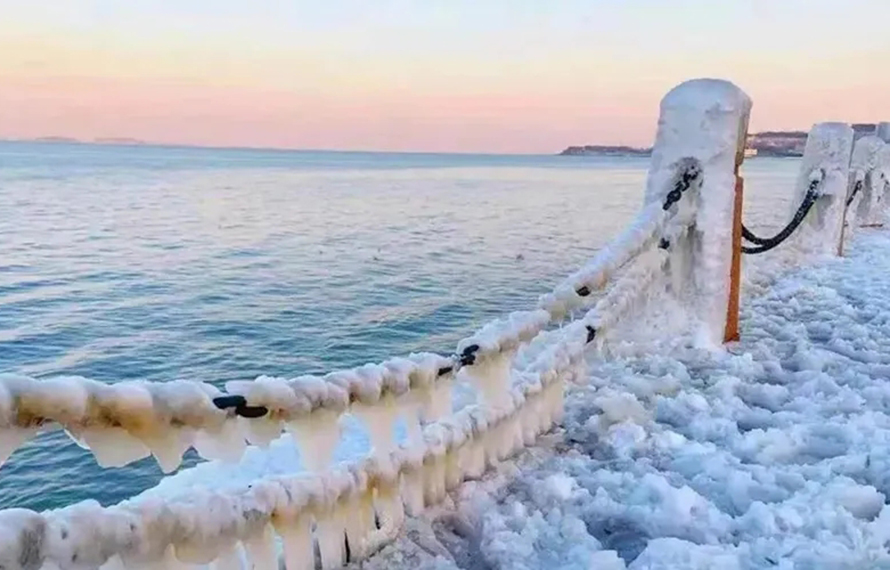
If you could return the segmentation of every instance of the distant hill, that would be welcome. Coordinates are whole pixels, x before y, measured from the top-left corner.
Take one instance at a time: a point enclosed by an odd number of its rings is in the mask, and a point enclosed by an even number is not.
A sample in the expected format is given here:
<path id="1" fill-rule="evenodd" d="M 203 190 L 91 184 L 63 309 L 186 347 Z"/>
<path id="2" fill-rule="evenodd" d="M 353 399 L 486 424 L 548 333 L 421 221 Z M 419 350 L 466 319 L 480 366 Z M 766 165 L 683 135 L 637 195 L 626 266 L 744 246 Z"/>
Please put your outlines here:
<path id="1" fill-rule="evenodd" d="M 808 133 L 803 131 L 766 131 L 758 133 L 749 134 L 746 148 L 756 150 L 758 156 L 785 156 L 794 157 L 803 155 Z M 876 128 L 876 124 L 853 124 L 854 140 L 864 136 L 874 134 Z"/>
<path id="2" fill-rule="evenodd" d="M 626 146 L 592 145 L 586 145 L 582 146 L 569 146 L 558 154 L 561 156 L 649 156 L 651 153 L 651 148 L 642 149 Z"/>
<path id="3" fill-rule="evenodd" d="M 144 145 L 149 143 L 142 140 L 133 138 L 123 137 L 104 137 L 100 138 L 93 139 L 94 144 L 123 145 Z"/>
<path id="4" fill-rule="evenodd" d="M 52 143 L 77 143 L 82 142 L 75 138 L 59 136 L 46 136 L 42 137 L 32 138 L 33 142 Z"/>
<path id="5" fill-rule="evenodd" d="M 803 155 L 808 132 L 807 131 L 765 131 L 748 135 L 746 147 L 758 156 L 787 157 L 799 157 Z M 647 156 L 651 154 L 651 148 L 637 148 L 626 146 L 594 145 L 570 146 L 558 154 L 562 156 Z M 851 124 L 854 132 L 854 139 L 875 133 L 876 125 L 867 123 Z"/>

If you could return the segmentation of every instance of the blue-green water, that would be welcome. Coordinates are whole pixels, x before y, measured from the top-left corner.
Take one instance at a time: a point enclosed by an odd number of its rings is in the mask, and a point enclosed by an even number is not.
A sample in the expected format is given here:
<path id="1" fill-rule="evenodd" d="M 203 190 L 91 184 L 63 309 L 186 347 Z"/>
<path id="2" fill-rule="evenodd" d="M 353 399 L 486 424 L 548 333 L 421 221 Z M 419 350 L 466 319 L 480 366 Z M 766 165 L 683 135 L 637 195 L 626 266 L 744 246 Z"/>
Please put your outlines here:
<path id="1" fill-rule="evenodd" d="M 419 350 L 450 352 L 458 340 L 492 317 L 529 306 L 559 279 L 588 258 L 631 219 L 641 202 L 648 159 L 630 158 L 348 153 L 11 143 L 0 143 L 0 370 L 42 377 L 72 373 L 103 381 L 197 379 L 218 383 L 265 374 L 287 376 L 328 371 Z M 121 469 L 99 470 L 92 457 L 58 432 L 43 435 L 19 450 L 0 470 L 0 507 L 50 508 L 89 498 L 111 504 L 157 484 L 162 475 L 150 458 Z M 798 161 L 757 159 L 746 165 L 746 217 L 755 225 L 774 225 L 785 213 Z M 354 451 L 346 441 L 341 457 Z"/>

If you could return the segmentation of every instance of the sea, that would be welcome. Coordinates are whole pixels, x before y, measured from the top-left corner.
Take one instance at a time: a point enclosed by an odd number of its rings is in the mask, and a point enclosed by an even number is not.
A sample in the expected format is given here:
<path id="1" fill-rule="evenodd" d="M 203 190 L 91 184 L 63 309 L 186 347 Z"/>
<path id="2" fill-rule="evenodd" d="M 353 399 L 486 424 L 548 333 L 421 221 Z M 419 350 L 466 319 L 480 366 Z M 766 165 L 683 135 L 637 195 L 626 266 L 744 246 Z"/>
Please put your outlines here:
<path id="1" fill-rule="evenodd" d="M 649 159 L 640 157 L 592 157 L 301 151 L 12 142 L 0 142 L 0 371 L 42 378 L 74 374 L 102 381 L 192 379 L 216 384 L 268 375 L 289 377 L 335 370 L 419 351 L 452 352 L 457 342 L 492 318 L 534 305 L 536 298 L 588 259 L 631 220 L 641 205 Z M 151 458 L 117 469 L 99 469 L 91 455 L 58 430 L 44 433 L 18 450 L 0 470 L 0 509 L 18 507 L 44 511 L 88 499 L 110 505 L 156 486 L 165 477 Z M 753 158 L 744 163 L 746 224 L 767 233 L 790 217 L 790 197 L 800 164 L 799 159 Z M 337 450 L 340 459 L 362 451 L 359 432 Z M 202 461 L 189 452 L 183 470 Z"/>

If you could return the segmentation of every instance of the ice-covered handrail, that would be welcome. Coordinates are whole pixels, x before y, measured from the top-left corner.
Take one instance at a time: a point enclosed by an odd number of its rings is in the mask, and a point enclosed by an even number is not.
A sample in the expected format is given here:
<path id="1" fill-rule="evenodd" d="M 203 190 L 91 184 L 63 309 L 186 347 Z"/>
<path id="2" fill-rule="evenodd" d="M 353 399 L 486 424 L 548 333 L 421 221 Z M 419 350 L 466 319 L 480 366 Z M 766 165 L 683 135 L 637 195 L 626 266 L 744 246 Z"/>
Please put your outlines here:
<path id="1" fill-rule="evenodd" d="M 623 267 L 660 241 L 671 224 L 688 224 L 692 221 L 686 216 L 681 215 L 675 205 L 689 189 L 702 185 L 701 164 L 692 157 L 677 162 L 673 179 L 665 190 L 664 199 L 648 204 L 626 230 L 604 248 L 586 265 L 566 279 L 551 292 L 540 299 L 539 306 L 549 312 L 555 320 L 564 318 L 569 312 L 583 306 L 585 297 L 600 289 Z"/>
<path id="2" fill-rule="evenodd" d="M 34 569 L 49 563 L 62 570 L 89 568 L 113 569 L 153 567 L 178 568 L 184 565 L 214 563 L 216 568 L 241 568 L 244 559 L 252 569 L 270 570 L 279 568 L 275 536 L 281 538 L 287 570 L 315 568 L 314 543 L 318 545 L 323 568 L 338 568 L 350 558 L 362 559 L 395 535 L 403 518 L 443 499 L 446 491 L 528 444 L 559 420 L 562 410 L 564 384 L 578 374 L 585 341 L 569 329 L 518 376 L 506 407 L 469 406 L 448 419 L 424 427 L 421 446 L 400 448 L 383 457 L 371 457 L 330 471 L 324 474 L 262 480 L 236 493 L 198 492 L 168 504 L 146 499 L 104 508 L 92 501 L 41 514 L 19 509 L 0 511 L 0 567 Z"/>
<path id="3" fill-rule="evenodd" d="M 663 275 L 666 266 L 669 260 L 668 248 L 659 248 L 645 254 L 654 259 L 644 259 L 627 270 L 583 318 L 582 322 L 589 328 L 591 341 L 596 336 L 602 337 L 602 333 L 607 331 L 629 312 L 633 305 L 648 292 L 659 276 Z"/>
<path id="4" fill-rule="evenodd" d="M 266 445 L 285 430 L 292 431 L 300 441 L 308 430 L 333 430 L 332 439 L 337 440 L 336 422 L 341 414 L 352 410 L 359 415 L 369 407 L 391 405 L 397 398 L 410 400 L 411 405 L 401 407 L 404 414 L 418 413 L 428 419 L 435 418 L 430 401 L 438 386 L 447 384 L 453 376 L 453 359 L 435 354 L 423 353 L 320 376 L 303 376 L 288 380 L 266 377 L 249 382 L 229 382 L 226 386 L 229 396 L 208 383 L 187 381 L 159 383 L 132 381 L 108 384 L 78 377 L 66 377 L 44 380 L 9 374 L 0 375 L 0 464 L 19 446 L 45 427 L 59 425 L 80 445 L 91 450 L 101 466 L 121 466 L 153 454 L 166 473 L 177 468 L 185 451 L 192 446 L 203 458 L 237 460 L 248 444 Z M 222 410 L 215 402 L 232 396 L 243 398 L 252 407 L 262 407 L 267 412 L 261 417 L 248 419 L 237 415 L 233 409 Z M 416 418 L 406 417 L 409 426 L 417 422 Z"/>

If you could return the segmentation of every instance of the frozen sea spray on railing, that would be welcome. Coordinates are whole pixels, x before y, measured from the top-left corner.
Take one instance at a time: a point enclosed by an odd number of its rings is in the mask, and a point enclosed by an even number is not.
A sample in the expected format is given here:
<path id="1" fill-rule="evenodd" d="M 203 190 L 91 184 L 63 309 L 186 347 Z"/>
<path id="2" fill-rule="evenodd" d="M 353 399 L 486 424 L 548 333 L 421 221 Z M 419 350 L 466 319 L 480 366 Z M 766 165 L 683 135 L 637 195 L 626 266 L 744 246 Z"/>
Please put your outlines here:
<path id="1" fill-rule="evenodd" d="M 317 552 L 322 568 L 337 568 L 347 561 L 365 558 L 397 534 L 405 517 L 442 500 L 449 490 L 534 441 L 560 420 L 567 385 L 584 379 L 584 351 L 621 327 L 632 310 L 649 309 L 648 302 L 656 293 L 686 311 L 702 343 L 720 343 L 730 315 L 730 273 L 736 258 L 733 221 L 739 202 L 737 170 L 745 138 L 750 101 L 737 87 L 721 80 L 694 80 L 676 87 L 663 100 L 644 206 L 630 228 L 532 310 L 517 312 L 486 326 L 459 344 L 453 357 L 424 353 L 324 375 L 227 383 L 225 393 L 208 384 L 182 381 L 165 385 L 135 382 L 107 385 L 75 377 L 46 381 L 8 375 L 0 379 L 0 432 L 9 451 L 42 428 L 60 424 L 79 442 L 90 447 L 101 462 L 121 463 L 152 452 L 166 469 L 177 466 L 183 451 L 192 445 L 205 457 L 236 458 L 249 444 L 265 445 L 284 431 L 291 431 L 312 473 L 260 479 L 243 488 L 193 492 L 168 499 L 146 496 L 104 508 L 91 501 L 45 513 L 16 510 L 0 511 L 0 564 L 9 569 L 130 569 L 194 567 L 276 569 L 282 556 L 287 570 L 315 569 Z M 373 447 L 369 456 L 333 466 L 330 452 L 339 439 L 339 419 L 348 412 L 366 423 Z M 452 411 L 450 389 L 455 382 L 469 382 L 479 394 L 477 403 Z M 401 418 L 411 433 L 408 441 L 397 445 L 392 427 Z M 666 326 L 663 335 L 678 333 Z"/>

